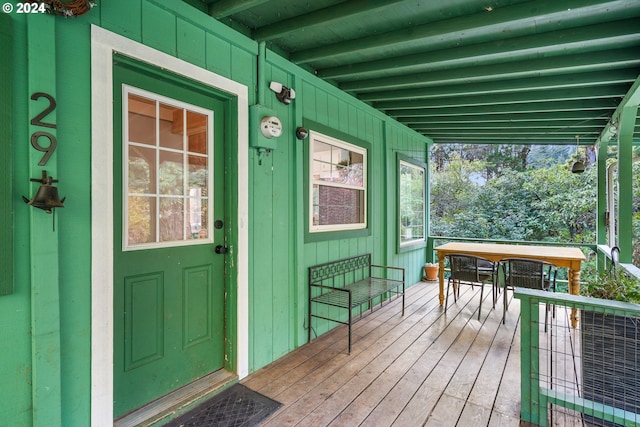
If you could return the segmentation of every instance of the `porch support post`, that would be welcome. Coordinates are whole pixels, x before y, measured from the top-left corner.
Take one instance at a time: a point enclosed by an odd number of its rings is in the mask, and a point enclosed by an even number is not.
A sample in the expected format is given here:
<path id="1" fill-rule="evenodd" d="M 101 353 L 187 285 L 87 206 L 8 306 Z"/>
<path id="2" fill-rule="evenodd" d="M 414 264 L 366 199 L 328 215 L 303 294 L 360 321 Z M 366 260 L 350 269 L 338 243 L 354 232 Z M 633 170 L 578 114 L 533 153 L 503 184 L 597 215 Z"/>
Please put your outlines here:
<path id="1" fill-rule="evenodd" d="M 32 387 L 33 427 L 62 426 L 60 308 L 60 299 L 58 226 L 54 227 L 55 216 L 29 206 L 30 236 L 30 254 L 32 355 Z M 28 50 L 28 94 L 21 95 L 31 97 L 34 93 L 43 92 L 56 99 L 56 24 L 54 15 L 33 14 L 26 18 Z M 56 150 L 43 165 L 43 153 L 29 146 L 29 173 L 31 178 L 41 177 L 44 169 L 53 179 L 58 179 L 57 158 Z M 35 132 L 46 132 L 56 138 L 56 129 L 29 124 L 31 120 L 51 105 L 45 97 L 28 100 L 28 117 L 24 117 L 24 125 L 28 127 L 30 137 Z M 39 183 L 20 183 L 18 187 L 27 189 L 30 198 L 39 188 Z M 52 124 L 56 123 L 56 113 L 55 109 L 41 121 Z M 47 147 L 50 141 L 45 138 L 38 138 L 39 146 Z M 65 186 L 63 177 L 60 185 Z"/>
<path id="2" fill-rule="evenodd" d="M 618 231 L 617 240 L 620 251 L 620 263 L 632 263 L 633 240 L 631 231 L 632 225 L 633 159 L 633 136 L 640 100 L 640 77 L 638 77 L 613 114 L 610 123 L 617 125 L 618 145 L 618 230 L 626 230 L 625 234 Z M 598 138 L 607 142 L 611 135 L 606 128 Z"/>
<path id="3" fill-rule="evenodd" d="M 619 187 L 618 206 L 618 245 L 620 249 L 620 262 L 625 263 L 632 263 L 633 243 L 633 229 L 632 220 L 633 208 L 632 204 L 633 200 L 633 184 L 634 180 L 632 168 L 633 168 L 633 140 L 634 130 L 638 109 L 638 103 L 634 105 L 628 105 L 623 108 L 620 115 L 618 149 L 618 183 Z"/>
<path id="4" fill-rule="evenodd" d="M 597 234 L 597 244 L 602 245 L 607 244 L 607 224 L 606 220 L 607 206 L 607 155 L 609 143 L 601 139 L 597 147 L 597 216 L 596 220 Z"/>

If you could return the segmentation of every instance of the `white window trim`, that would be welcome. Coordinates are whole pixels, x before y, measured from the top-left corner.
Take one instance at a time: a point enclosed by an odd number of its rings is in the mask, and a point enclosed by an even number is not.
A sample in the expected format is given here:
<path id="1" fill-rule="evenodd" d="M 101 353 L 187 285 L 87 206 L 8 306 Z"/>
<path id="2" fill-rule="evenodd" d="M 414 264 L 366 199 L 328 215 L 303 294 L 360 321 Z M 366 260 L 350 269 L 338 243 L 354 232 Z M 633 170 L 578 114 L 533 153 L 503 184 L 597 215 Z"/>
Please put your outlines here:
<path id="1" fill-rule="evenodd" d="M 617 211 L 615 189 L 615 182 L 618 163 L 617 161 L 607 166 L 607 200 L 608 222 L 606 225 L 608 229 L 608 243 L 609 247 L 613 247 L 617 245 L 617 226 L 616 228 Z"/>
<path id="2" fill-rule="evenodd" d="M 192 111 L 207 116 L 207 150 L 208 174 L 207 183 L 209 194 L 206 198 L 209 202 L 209 208 L 207 212 L 207 223 L 210 228 L 213 223 L 214 214 L 213 209 L 214 193 L 213 170 L 214 164 L 213 133 L 213 111 L 154 93 L 128 85 L 122 85 L 122 100 L 123 104 L 122 113 L 123 132 L 122 137 L 123 177 L 122 212 L 123 223 L 122 232 L 122 251 L 130 251 L 163 248 L 190 246 L 214 243 L 213 238 L 213 233 L 209 232 L 205 239 L 187 239 L 175 241 L 159 241 L 130 245 L 128 239 L 129 222 L 128 209 L 128 156 L 128 148 L 131 143 L 128 139 L 129 132 L 128 125 L 128 111 L 127 104 L 128 94 L 134 94 L 161 103 Z M 189 199 L 186 193 L 182 195 L 183 200 Z M 160 133 L 156 129 L 156 139 Z M 157 145 L 149 148 L 158 148 Z M 186 119 L 182 122 L 187 124 Z M 183 137 L 187 138 L 186 132 Z M 154 166 L 158 169 L 158 165 Z"/>
<path id="3" fill-rule="evenodd" d="M 398 236 L 400 241 L 400 247 L 404 247 L 414 245 L 420 243 L 426 242 L 426 237 L 425 233 L 426 229 L 426 168 L 404 160 L 399 161 L 400 166 L 406 166 L 415 169 L 423 171 L 423 210 L 422 215 L 423 219 L 422 223 L 423 229 L 423 237 L 415 239 L 403 241 L 401 240 L 401 236 Z M 400 170 L 398 170 L 398 185 L 399 189 L 401 188 L 400 177 L 401 177 Z M 398 222 L 400 230 L 402 219 L 399 214 Z M 400 212 L 401 203 L 400 199 L 401 195 L 399 192 L 398 196 L 399 200 L 399 210 Z"/>
<path id="4" fill-rule="evenodd" d="M 314 233 L 355 230 L 367 229 L 368 215 L 368 200 L 367 196 L 368 192 L 367 171 L 368 166 L 367 153 L 367 149 L 320 133 L 315 131 L 310 131 L 309 136 L 309 186 L 308 190 L 309 198 L 309 232 Z M 353 224 L 313 225 L 313 188 L 314 184 L 344 188 L 350 188 L 364 191 L 364 217 L 362 223 Z M 322 181 L 315 181 L 313 178 L 313 163 L 314 159 L 313 150 L 313 146 L 316 141 L 321 142 L 361 154 L 363 157 L 363 186 L 361 187 Z"/>

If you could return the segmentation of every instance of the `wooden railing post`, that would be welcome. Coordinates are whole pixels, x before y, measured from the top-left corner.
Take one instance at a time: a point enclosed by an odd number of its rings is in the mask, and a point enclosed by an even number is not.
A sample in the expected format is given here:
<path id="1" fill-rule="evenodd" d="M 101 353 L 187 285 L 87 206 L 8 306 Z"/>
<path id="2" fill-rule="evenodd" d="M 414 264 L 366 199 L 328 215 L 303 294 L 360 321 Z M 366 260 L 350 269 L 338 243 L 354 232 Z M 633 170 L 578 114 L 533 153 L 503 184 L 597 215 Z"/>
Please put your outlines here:
<path id="1" fill-rule="evenodd" d="M 436 240 L 432 237 L 430 235 L 427 239 L 426 254 L 426 262 L 431 263 L 433 263 L 435 258 L 434 255 L 434 240 Z"/>
<path id="2" fill-rule="evenodd" d="M 518 297 L 521 301 L 521 413 L 521 421 L 533 425 L 546 427 L 547 423 L 546 404 L 546 400 L 539 392 L 539 379 L 540 375 L 539 352 L 539 329 L 537 326 L 539 322 L 539 302 L 537 299 L 527 295 L 519 295 Z"/>

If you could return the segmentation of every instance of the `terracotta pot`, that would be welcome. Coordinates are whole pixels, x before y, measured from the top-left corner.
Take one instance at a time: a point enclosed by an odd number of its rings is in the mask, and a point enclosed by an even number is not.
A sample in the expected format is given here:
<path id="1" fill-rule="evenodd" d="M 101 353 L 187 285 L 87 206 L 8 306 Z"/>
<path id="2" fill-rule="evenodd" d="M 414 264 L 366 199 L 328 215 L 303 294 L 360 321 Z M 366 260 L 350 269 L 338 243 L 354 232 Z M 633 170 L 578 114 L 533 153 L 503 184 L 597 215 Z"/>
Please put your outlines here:
<path id="1" fill-rule="evenodd" d="M 425 274 L 426 276 L 426 280 L 431 281 L 439 280 L 438 279 L 438 271 L 439 269 L 438 265 L 425 265 L 424 268 Z"/>

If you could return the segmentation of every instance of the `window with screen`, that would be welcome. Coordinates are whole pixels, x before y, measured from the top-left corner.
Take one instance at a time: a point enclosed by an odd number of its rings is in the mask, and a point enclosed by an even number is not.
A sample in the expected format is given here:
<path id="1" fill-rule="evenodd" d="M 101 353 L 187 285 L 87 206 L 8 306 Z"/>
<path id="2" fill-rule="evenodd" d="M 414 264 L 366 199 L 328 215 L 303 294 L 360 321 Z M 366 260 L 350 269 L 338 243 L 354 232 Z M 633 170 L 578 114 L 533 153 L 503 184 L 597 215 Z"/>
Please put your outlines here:
<path id="1" fill-rule="evenodd" d="M 310 135 L 310 195 L 309 199 L 310 207 L 309 230 L 313 233 L 329 231 L 353 230 L 366 228 L 367 214 L 367 152 L 364 148 L 312 131 Z"/>

